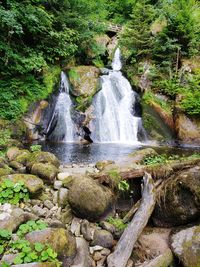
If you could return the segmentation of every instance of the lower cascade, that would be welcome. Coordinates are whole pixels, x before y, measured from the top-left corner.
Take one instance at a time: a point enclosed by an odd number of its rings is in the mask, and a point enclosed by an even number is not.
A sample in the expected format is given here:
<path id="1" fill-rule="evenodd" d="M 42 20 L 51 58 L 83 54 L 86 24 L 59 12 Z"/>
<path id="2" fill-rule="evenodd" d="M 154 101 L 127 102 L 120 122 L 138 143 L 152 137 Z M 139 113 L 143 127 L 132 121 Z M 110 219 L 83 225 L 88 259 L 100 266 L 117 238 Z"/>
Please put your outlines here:
<path id="1" fill-rule="evenodd" d="M 102 89 L 100 91 L 95 97 L 93 102 L 94 110 L 94 119 L 91 124 L 91 129 L 92 133 L 91 137 L 94 142 L 108 142 L 131 143 L 138 143 L 138 133 L 139 129 L 142 125 L 142 121 L 140 117 L 135 116 L 136 113 L 135 108 L 137 94 L 133 91 L 131 86 L 129 82 L 122 74 L 120 70 L 122 66 L 120 52 L 119 48 L 117 48 L 112 64 L 113 70 L 110 70 L 108 75 L 103 75 L 101 78 Z"/>
<path id="2" fill-rule="evenodd" d="M 49 123 L 47 130 L 47 136 L 49 140 L 58 141 L 64 141 L 71 142 L 75 141 L 75 129 L 74 124 L 71 117 L 72 102 L 69 93 L 69 89 L 70 87 L 68 79 L 65 73 L 61 71 L 61 79 L 59 91 L 52 117 Z"/>

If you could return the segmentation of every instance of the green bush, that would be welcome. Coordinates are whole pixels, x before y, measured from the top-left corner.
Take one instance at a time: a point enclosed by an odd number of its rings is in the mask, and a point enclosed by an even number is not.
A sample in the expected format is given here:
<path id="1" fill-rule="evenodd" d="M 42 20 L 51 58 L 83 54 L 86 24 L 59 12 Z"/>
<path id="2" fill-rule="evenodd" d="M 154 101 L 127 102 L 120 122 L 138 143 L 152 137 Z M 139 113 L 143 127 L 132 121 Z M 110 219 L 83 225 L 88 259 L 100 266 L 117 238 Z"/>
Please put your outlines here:
<path id="1" fill-rule="evenodd" d="M 23 237 L 24 237 L 24 235 L 33 231 L 46 229 L 48 225 L 44 221 L 40 220 L 36 221 L 31 220 L 27 222 L 28 223 L 22 224 L 20 225 L 18 231 L 17 230 L 17 234 L 20 238 Z"/>
<path id="2" fill-rule="evenodd" d="M 31 152 L 41 151 L 42 146 L 40 145 L 31 145 L 30 148 Z"/>

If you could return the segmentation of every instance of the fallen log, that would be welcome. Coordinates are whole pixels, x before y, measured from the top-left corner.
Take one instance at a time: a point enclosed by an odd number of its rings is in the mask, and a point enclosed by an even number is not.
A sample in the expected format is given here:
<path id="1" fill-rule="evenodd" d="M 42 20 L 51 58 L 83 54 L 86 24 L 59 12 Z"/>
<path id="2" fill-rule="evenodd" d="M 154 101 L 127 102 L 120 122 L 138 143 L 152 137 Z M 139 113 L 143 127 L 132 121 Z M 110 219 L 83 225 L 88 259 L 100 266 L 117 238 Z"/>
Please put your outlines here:
<path id="1" fill-rule="evenodd" d="M 168 164 L 144 165 L 132 166 L 126 167 L 126 169 L 120 168 L 122 169 L 116 169 L 123 180 L 134 179 L 143 177 L 145 173 L 146 172 L 152 175 L 154 179 L 162 179 L 170 176 L 175 173 L 174 172 L 190 168 L 199 164 L 200 164 L 200 158 L 196 158 L 192 159 L 188 159 L 180 161 L 173 161 L 168 163 Z M 110 174 L 111 170 L 110 170 L 91 176 L 95 179 L 99 179 L 97 180 L 101 183 L 109 184 L 111 179 Z M 112 169 L 115 170 L 115 164 Z"/>
<path id="2" fill-rule="evenodd" d="M 134 246 L 138 238 L 142 232 L 148 221 L 153 211 L 156 201 L 156 195 L 154 182 L 150 174 L 145 173 L 143 180 L 144 180 L 144 191 L 143 189 L 141 204 L 138 210 L 133 218 L 131 222 L 125 230 L 117 244 L 114 252 L 108 256 L 107 261 L 108 267 L 125 267 L 131 255 Z"/>

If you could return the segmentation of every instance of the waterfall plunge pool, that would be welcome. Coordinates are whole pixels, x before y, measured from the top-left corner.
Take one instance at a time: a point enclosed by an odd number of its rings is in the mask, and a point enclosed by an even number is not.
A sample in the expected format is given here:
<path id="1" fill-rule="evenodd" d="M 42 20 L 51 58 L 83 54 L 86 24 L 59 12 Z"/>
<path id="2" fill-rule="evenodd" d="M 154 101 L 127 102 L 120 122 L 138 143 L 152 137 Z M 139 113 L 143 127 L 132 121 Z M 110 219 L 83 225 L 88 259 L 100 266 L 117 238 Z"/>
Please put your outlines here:
<path id="1" fill-rule="evenodd" d="M 43 151 L 54 153 L 63 164 L 73 163 L 77 164 L 81 164 L 96 163 L 97 161 L 106 160 L 120 161 L 125 159 L 131 153 L 137 150 L 147 147 L 151 147 L 155 149 L 159 153 L 171 154 L 184 155 L 188 156 L 194 153 L 200 153 L 200 147 L 190 146 L 173 146 L 165 145 L 161 146 L 157 145 L 152 145 L 149 143 L 128 144 L 114 143 L 103 143 L 81 144 L 77 143 L 57 142 L 52 142 L 43 141 L 36 143 L 41 145 Z"/>

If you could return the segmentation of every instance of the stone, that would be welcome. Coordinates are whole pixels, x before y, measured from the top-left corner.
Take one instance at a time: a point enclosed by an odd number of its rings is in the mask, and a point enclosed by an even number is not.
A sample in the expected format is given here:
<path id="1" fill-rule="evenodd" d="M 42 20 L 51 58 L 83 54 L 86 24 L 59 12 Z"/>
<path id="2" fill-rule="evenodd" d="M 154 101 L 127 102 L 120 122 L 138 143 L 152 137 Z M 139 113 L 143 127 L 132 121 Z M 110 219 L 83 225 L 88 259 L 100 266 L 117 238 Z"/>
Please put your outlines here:
<path id="1" fill-rule="evenodd" d="M 73 215 L 70 207 L 68 206 L 70 205 L 66 206 L 64 210 L 62 210 L 61 219 L 61 220 L 64 225 L 69 224 L 71 223 L 73 219 Z"/>
<path id="2" fill-rule="evenodd" d="M 26 169 L 25 165 L 24 167 L 23 164 L 20 163 L 16 161 L 11 161 L 9 164 L 10 167 L 16 170 L 21 173 L 25 173 Z"/>
<path id="3" fill-rule="evenodd" d="M 62 260 L 68 258 L 72 259 L 75 257 L 76 253 L 76 243 L 75 239 L 68 231 L 63 228 L 49 228 L 42 230 L 38 231 L 34 231 L 25 235 L 25 239 L 29 241 L 31 243 L 39 242 L 43 244 L 47 244 L 51 246 L 56 252 L 58 254 L 58 258 Z"/>
<path id="4" fill-rule="evenodd" d="M 48 163 L 53 165 L 57 168 L 58 168 L 60 164 L 58 158 L 53 154 L 49 152 L 37 151 L 32 153 L 30 159 L 29 157 L 29 162 L 27 164 L 28 169 L 31 169 L 34 164 L 39 163 L 44 163 L 42 164 Z"/>
<path id="5" fill-rule="evenodd" d="M 23 174 L 10 174 L 12 175 L 8 175 L 0 177 L 0 183 L 7 179 L 11 180 L 14 183 L 18 183 L 20 181 L 24 182 L 25 186 L 26 186 L 30 193 L 35 194 L 39 192 L 43 189 L 44 184 L 42 180 L 36 176 L 35 175 Z"/>
<path id="6" fill-rule="evenodd" d="M 200 265 L 200 226 L 193 226 L 195 227 L 188 228 L 177 233 L 172 236 L 171 241 L 171 246 L 174 253 L 179 259 L 182 263 L 184 267 L 199 267 Z"/>
<path id="7" fill-rule="evenodd" d="M 0 168 L 0 177 L 3 176 L 8 175 L 14 172 L 12 170 L 11 168 Z"/>
<path id="8" fill-rule="evenodd" d="M 94 231 L 95 230 L 91 228 L 89 221 L 88 221 L 84 219 L 81 224 L 81 233 L 86 240 L 89 241 L 93 240 Z"/>
<path id="9" fill-rule="evenodd" d="M 90 254 L 94 254 L 95 251 L 100 251 L 104 249 L 102 246 L 96 245 L 97 246 L 93 246 L 89 248 L 90 250 Z"/>
<path id="10" fill-rule="evenodd" d="M 63 173 L 58 173 L 57 178 L 58 180 L 62 181 L 70 176 L 71 175 L 67 172 L 61 172 Z"/>
<path id="11" fill-rule="evenodd" d="M 105 230 L 95 230 L 94 233 L 93 242 L 92 240 L 92 245 L 97 245 L 101 246 L 105 248 L 112 248 L 114 243 L 113 242 L 113 237 L 111 233 Z"/>
<path id="12" fill-rule="evenodd" d="M 59 190 L 62 186 L 62 181 L 60 181 L 56 180 L 54 183 L 54 188 L 55 190 Z"/>
<path id="13" fill-rule="evenodd" d="M 44 201 L 44 206 L 48 208 L 48 209 L 52 209 L 54 207 L 53 203 L 49 200 L 48 199 Z"/>
<path id="14" fill-rule="evenodd" d="M 81 219 L 74 217 L 73 221 L 72 219 L 71 227 L 71 231 L 74 235 L 78 237 L 79 235 L 80 237 L 80 231 L 81 223 Z"/>
<path id="15" fill-rule="evenodd" d="M 104 256 L 108 256 L 111 252 L 109 249 L 105 248 L 101 251 L 101 254 Z"/>
<path id="16" fill-rule="evenodd" d="M 154 156 L 159 154 L 153 149 L 151 148 L 146 148 L 144 149 L 143 149 L 136 151 L 132 152 L 134 153 L 129 154 L 129 158 L 130 157 L 132 162 L 137 163 L 141 163 L 144 158 L 148 156 Z"/>
<path id="17" fill-rule="evenodd" d="M 95 165 L 96 168 L 101 171 L 105 169 L 108 165 L 114 164 L 116 162 L 109 160 L 105 160 L 101 161 L 98 161 Z"/>
<path id="18" fill-rule="evenodd" d="M 72 185 L 74 180 L 76 179 L 72 176 L 69 176 L 65 178 L 62 182 L 63 182 L 63 186 L 69 189 Z"/>
<path id="19" fill-rule="evenodd" d="M 161 227 L 168 227 L 181 225 L 192 222 L 199 218 L 200 214 L 200 167 L 198 166 L 192 168 L 178 172 L 173 175 L 167 179 L 165 183 L 164 182 L 160 191 L 159 200 L 156 205 L 152 216 L 154 224 Z"/>
<path id="20" fill-rule="evenodd" d="M 19 148 L 17 147 L 10 147 L 7 151 L 6 155 L 9 160 L 9 161 L 13 161 L 19 154 L 20 156 L 20 152 L 21 153 Z"/>
<path id="21" fill-rule="evenodd" d="M 48 183 L 52 184 L 54 181 L 57 175 L 58 171 L 57 166 L 56 168 L 53 164 L 47 163 L 35 163 L 37 164 L 33 164 L 31 170 L 31 174 L 33 174 L 38 176 L 44 180 Z"/>
<path id="22" fill-rule="evenodd" d="M 76 73 L 76 77 L 69 75 L 69 79 L 72 85 L 72 94 L 76 96 L 83 96 L 85 97 L 92 96 L 96 93 L 99 88 L 99 77 L 100 73 L 99 69 L 93 66 L 78 66 L 73 68 L 69 71 Z"/>
<path id="23" fill-rule="evenodd" d="M 104 186 L 99 184 L 98 181 L 96 181 L 90 178 L 84 177 L 80 178 L 82 179 L 75 179 L 72 186 L 70 187 L 69 192 L 69 203 L 72 208 L 72 209 L 78 216 L 83 217 L 87 219 L 93 220 L 98 218 L 104 214 L 104 213 L 109 207 L 113 199 L 113 196 L 111 190 Z"/>
<path id="24" fill-rule="evenodd" d="M 72 266 L 70 267 L 92 267 L 91 259 L 89 255 L 89 250 L 87 242 L 82 238 L 78 237 L 76 239 L 77 249 L 77 253 Z"/>
<path id="25" fill-rule="evenodd" d="M 20 150 L 20 154 L 16 157 L 14 159 L 15 161 L 23 165 L 26 165 L 31 155 L 31 153 L 27 150 Z"/>
<path id="26" fill-rule="evenodd" d="M 101 223 L 100 221 L 100 225 L 103 229 L 108 231 L 113 234 L 114 233 L 116 229 L 115 226 L 105 221 L 102 221 Z"/>
<path id="27" fill-rule="evenodd" d="M 69 190 L 66 188 L 60 188 L 58 191 L 58 205 L 62 207 L 65 207 L 68 203 L 68 194 Z"/>
<path id="28" fill-rule="evenodd" d="M 26 217 L 25 214 L 22 209 L 16 208 L 17 209 L 13 209 L 5 211 L 0 212 L 0 229 L 5 229 L 12 232 L 16 231 L 19 226 L 26 221 Z"/>
<path id="29" fill-rule="evenodd" d="M 33 213 L 38 216 L 41 217 L 45 217 L 47 213 L 46 210 L 36 205 L 32 208 Z"/>

